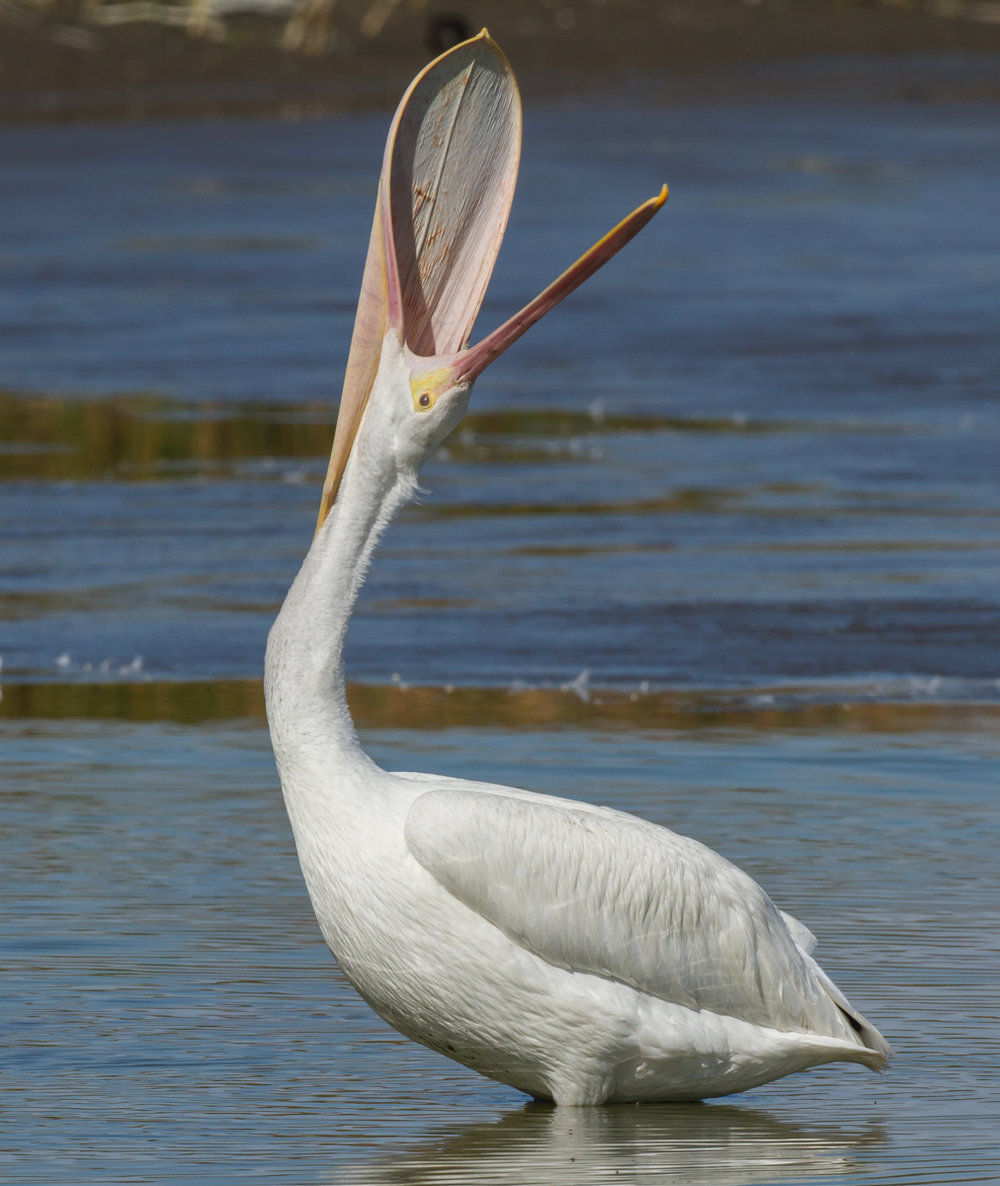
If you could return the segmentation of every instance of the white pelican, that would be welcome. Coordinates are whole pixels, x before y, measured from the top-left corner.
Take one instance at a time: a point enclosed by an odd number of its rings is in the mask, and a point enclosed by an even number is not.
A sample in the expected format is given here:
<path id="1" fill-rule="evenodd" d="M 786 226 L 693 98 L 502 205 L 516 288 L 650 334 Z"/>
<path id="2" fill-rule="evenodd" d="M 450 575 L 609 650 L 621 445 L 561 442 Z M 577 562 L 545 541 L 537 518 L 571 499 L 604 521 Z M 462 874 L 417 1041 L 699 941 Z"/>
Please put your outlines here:
<path id="1" fill-rule="evenodd" d="M 378 538 L 394 513 L 415 491 L 421 464 L 464 415 L 473 381 L 506 347 L 621 248 L 664 203 L 667 189 L 635 210 L 532 302 L 473 348 L 467 345 L 507 221 L 520 150 L 520 101 L 510 66 L 485 31 L 434 60 L 409 86 L 391 125 L 336 431 L 316 535 L 268 638 L 265 691 L 274 750 L 304 878 L 324 937 L 348 979 L 379 1014 L 405 1035 L 520 1091 L 561 1104 L 697 1099 L 740 1091 L 816 1064 L 842 1059 L 881 1069 L 891 1049 L 809 956 L 813 939 L 805 927 L 779 910 L 749 876 L 697 842 L 620 811 L 505 787 L 424 774 L 385 772 L 360 747 L 346 704 L 342 648 L 348 620 Z"/>

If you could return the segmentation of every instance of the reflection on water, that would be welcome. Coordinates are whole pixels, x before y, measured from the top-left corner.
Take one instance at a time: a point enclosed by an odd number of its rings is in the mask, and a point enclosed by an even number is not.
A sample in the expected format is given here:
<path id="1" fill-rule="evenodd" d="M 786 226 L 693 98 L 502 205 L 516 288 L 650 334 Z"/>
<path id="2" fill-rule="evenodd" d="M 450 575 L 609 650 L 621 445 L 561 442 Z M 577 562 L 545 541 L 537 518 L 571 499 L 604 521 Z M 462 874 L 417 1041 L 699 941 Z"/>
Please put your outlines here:
<path id="1" fill-rule="evenodd" d="M 968 735 L 997 732 L 1000 722 L 995 681 L 978 688 L 970 681 L 871 680 L 845 684 L 830 683 L 777 686 L 748 693 L 702 689 L 684 693 L 653 690 L 646 685 L 630 691 L 592 686 L 583 674 L 566 685 L 533 688 L 413 687 L 398 681 L 385 685 L 348 683 L 348 700 L 359 728 L 439 731 L 488 724 L 494 729 L 539 730 L 568 727 L 599 731 L 638 730 L 696 731 L 708 727 L 719 729 L 837 729 L 843 733 Z M 16 718 L 196 722 L 245 720 L 266 721 L 261 680 L 152 681 L 139 670 L 104 670 L 101 682 L 9 683 L 4 691 L 4 714 Z"/>
<path id="2" fill-rule="evenodd" d="M 314 461 L 317 470 L 328 454 L 332 412 L 330 400 L 306 404 L 187 403 L 151 392 L 109 394 L 17 392 L 0 388 L 0 417 L 7 478 L 98 480 L 174 480 L 198 471 L 216 477 L 238 472 L 239 465 L 256 462 L 262 479 L 280 480 L 281 470 L 266 471 L 263 462 L 276 458 Z M 622 416 L 596 404 L 587 412 L 527 408 L 469 413 L 445 452 L 453 460 L 481 463 L 487 461 L 558 463 L 560 459 L 604 455 L 600 440 L 606 435 L 673 432 L 757 434 L 803 431 L 804 425 L 740 419 L 679 418 L 660 415 Z M 810 430 L 834 431 L 834 426 L 810 425 Z"/>
<path id="3" fill-rule="evenodd" d="M 885 1134 L 873 1123 L 861 1132 L 819 1126 L 807 1127 L 786 1123 L 753 1109 L 719 1105 L 612 1107 L 598 1109 L 562 1110 L 535 1105 L 507 1115 L 497 1124 L 468 1126 L 360 1166 L 339 1168 L 329 1182 L 388 1186 L 406 1183 L 440 1186 L 469 1183 L 594 1186 L 617 1179 L 626 1183 L 675 1183 L 687 1186 L 735 1186 L 844 1174 L 860 1154 L 885 1142 Z"/>
<path id="4" fill-rule="evenodd" d="M 377 559 L 347 642 L 352 706 L 367 746 L 386 766 L 476 777 L 611 803 L 699 838 L 738 862 L 818 934 L 823 964 L 900 1051 L 886 1076 L 826 1067 L 712 1107 L 553 1113 L 397 1037 L 360 1003 L 324 950 L 301 885 L 264 727 L 259 683 L 265 634 L 309 540 L 362 268 L 385 117 L 0 130 L 0 549 L 0 834 L 4 927 L 0 936 L 0 1177 L 20 1184 L 153 1181 L 756 1182 L 828 1178 L 851 1185 L 999 1181 L 996 993 L 1000 634 L 1000 340 L 996 332 L 1000 167 L 993 106 L 804 104 L 529 111 L 521 187 L 483 323 L 499 324 L 630 204 L 669 180 L 671 203 L 644 236 L 482 377 L 469 419 L 424 474 L 431 496 L 400 517 Z"/>
<path id="5" fill-rule="evenodd" d="M 132 393 L 109 396 L 17 393 L 0 389 L 0 426 L 4 442 L 4 466 L 7 478 L 40 481 L 178 480 L 196 474 L 217 477 L 237 473 L 239 465 L 279 455 L 291 459 L 321 457 L 328 448 L 329 407 L 279 409 L 195 405 L 186 406 L 151 393 Z"/>

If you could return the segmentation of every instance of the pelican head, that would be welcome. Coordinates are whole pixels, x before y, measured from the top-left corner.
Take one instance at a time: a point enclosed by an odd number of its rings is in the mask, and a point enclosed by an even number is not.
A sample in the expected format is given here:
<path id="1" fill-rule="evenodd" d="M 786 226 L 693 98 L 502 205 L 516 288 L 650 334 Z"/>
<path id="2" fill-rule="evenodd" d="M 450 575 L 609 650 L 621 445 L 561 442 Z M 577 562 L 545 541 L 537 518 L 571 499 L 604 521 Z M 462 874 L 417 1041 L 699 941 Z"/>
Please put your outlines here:
<path id="1" fill-rule="evenodd" d="M 336 497 L 367 406 L 378 403 L 380 422 L 392 433 L 397 464 L 417 473 L 425 457 L 454 429 L 466 411 L 471 387 L 480 373 L 529 328 L 620 250 L 666 202 L 666 187 L 626 217 L 532 301 L 474 346 L 468 343 L 501 244 L 515 188 L 521 141 L 520 98 L 510 64 L 486 32 L 449 50 L 424 69 L 406 91 L 390 127 L 379 184 L 374 219 L 330 462 L 324 485 L 317 528 L 322 525 Z"/>

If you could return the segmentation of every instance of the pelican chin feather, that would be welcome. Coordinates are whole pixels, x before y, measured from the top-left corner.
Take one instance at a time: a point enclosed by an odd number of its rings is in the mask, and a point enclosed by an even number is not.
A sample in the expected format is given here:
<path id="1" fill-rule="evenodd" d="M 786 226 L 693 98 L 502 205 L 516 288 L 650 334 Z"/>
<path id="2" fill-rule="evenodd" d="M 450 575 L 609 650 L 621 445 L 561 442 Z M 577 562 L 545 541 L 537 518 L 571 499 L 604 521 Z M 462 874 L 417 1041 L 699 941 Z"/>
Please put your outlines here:
<path id="1" fill-rule="evenodd" d="M 693 840 L 622 812 L 510 788 L 429 775 L 383 772 L 362 751 L 347 708 L 342 650 L 349 617 L 377 541 L 393 514 L 413 493 L 423 461 L 463 417 L 475 378 L 524 332 L 620 250 L 664 205 L 666 188 L 633 211 L 523 309 L 474 345 L 469 340 L 507 223 L 520 153 L 520 100 L 510 65 L 485 31 L 434 60 L 409 86 L 390 126 L 335 436 L 313 542 L 269 635 L 265 682 L 271 737 L 301 866 L 323 935 L 347 977 L 375 1010 L 404 1034 L 501 1082 L 561 1104 L 696 1099 L 736 1092 L 819 1063 L 841 1060 L 882 1068 L 891 1049 L 813 961 L 809 930 L 779 910 L 747 874 Z"/>

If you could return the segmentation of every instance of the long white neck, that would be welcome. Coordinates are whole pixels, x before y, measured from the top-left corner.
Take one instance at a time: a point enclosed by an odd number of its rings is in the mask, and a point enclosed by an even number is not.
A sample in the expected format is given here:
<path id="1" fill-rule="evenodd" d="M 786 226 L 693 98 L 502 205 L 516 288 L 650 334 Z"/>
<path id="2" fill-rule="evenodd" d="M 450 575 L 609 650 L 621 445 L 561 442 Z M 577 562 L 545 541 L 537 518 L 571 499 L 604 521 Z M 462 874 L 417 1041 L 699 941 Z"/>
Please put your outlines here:
<path id="1" fill-rule="evenodd" d="M 336 499 L 324 525 L 317 534 L 269 634 L 265 666 L 265 694 L 272 741 L 281 779 L 286 785 L 320 775 L 326 783 L 338 771 L 371 766 L 358 741 L 346 700 L 343 648 L 348 621 L 377 542 L 397 509 L 409 499 L 416 485 L 416 474 L 401 473 L 389 449 L 366 430 L 373 418 L 365 416 Z"/>

